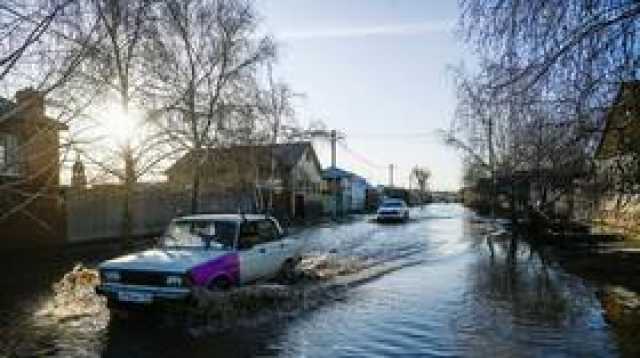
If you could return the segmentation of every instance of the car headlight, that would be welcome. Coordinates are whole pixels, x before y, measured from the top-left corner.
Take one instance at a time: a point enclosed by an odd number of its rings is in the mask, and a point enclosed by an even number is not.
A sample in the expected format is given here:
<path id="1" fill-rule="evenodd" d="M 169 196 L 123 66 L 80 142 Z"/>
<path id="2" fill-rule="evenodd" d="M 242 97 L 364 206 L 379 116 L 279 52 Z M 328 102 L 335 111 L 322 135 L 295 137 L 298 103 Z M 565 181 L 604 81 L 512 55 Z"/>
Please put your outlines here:
<path id="1" fill-rule="evenodd" d="M 167 276 L 166 281 L 167 286 L 182 286 L 182 284 L 183 280 L 181 276 Z"/>
<path id="2" fill-rule="evenodd" d="M 105 281 L 110 282 L 119 282 L 121 278 L 120 273 L 121 272 L 115 271 L 104 271 L 103 275 L 105 279 Z"/>

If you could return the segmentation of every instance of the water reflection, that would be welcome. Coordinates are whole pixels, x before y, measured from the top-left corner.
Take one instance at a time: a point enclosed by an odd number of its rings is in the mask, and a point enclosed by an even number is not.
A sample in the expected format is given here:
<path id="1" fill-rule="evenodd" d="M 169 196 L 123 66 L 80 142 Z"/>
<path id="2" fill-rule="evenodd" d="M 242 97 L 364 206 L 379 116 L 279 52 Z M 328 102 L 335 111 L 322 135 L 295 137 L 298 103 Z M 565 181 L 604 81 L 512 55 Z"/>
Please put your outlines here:
<path id="1" fill-rule="evenodd" d="M 467 278 L 469 282 L 465 312 L 475 317 L 463 317 L 462 320 L 471 320 L 473 325 L 461 325 L 461 339 L 469 341 L 473 351 L 487 351 L 493 354 L 521 355 L 532 356 L 552 353 L 558 355 L 589 355 L 604 356 L 614 354 L 616 349 L 612 341 L 593 287 L 579 278 L 566 273 L 547 260 L 543 249 L 529 245 L 520 235 L 507 233 L 478 235 L 470 224 L 467 228 L 476 241 L 477 257 L 469 263 Z"/>
<path id="2" fill-rule="evenodd" d="M 12 316 L 11 338 L 0 337 L 0 355 L 21 352 L 27 355 L 88 356 L 218 356 L 376 356 L 617 356 L 616 341 L 611 329 L 604 321 L 594 287 L 561 269 L 540 249 L 529 245 L 518 237 L 456 205 L 433 205 L 413 215 L 414 219 L 405 225 L 378 225 L 363 218 L 348 224 L 311 229 L 302 233 L 315 260 L 309 261 L 309 281 L 299 287 L 237 291 L 238 304 L 249 300 L 253 305 L 234 311 L 237 316 L 228 317 L 226 330 L 209 329 L 217 319 L 193 324 L 187 316 L 159 315 L 143 320 L 126 321 L 110 320 L 103 308 L 93 315 L 58 319 L 54 317 L 21 313 Z"/>

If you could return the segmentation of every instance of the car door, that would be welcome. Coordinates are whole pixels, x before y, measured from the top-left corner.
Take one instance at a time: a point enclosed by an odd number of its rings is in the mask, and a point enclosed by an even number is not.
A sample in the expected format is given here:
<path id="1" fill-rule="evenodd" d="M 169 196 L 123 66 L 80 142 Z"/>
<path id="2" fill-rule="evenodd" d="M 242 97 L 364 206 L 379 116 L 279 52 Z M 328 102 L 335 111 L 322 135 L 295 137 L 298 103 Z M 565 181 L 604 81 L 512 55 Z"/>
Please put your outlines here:
<path id="1" fill-rule="evenodd" d="M 265 276 L 269 273 L 271 260 L 269 256 L 269 250 L 259 236 L 256 222 L 247 222 L 241 224 L 241 228 L 237 246 L 240 264 L 240 279 L 241 283 L 251 282 L 259 279 Z"/>
<path id="2" fill-rule="evenodd" d="M 258 234 L 261 239 L 262 248 L 266 251 L 265 254 L 267 261 L 265 267 L 266 272 L 265 276 L 273 276 L 279 272 L 286 257 L 285 246 L 281 240 L 281 232 L 270 219 L 266 219 L 258 221 Z"/>
<path id="3" fill-rule="evenodd" d="M 297 240 L 290 237 L 286 234 L 284 232 L 277 221 L 273 218 L 271 218 L 270 221 L 274 227 L 274 229 L 277 233 L 279 246 L 281 250 L 282 256 L 282 261 L 291 258 L 298 258 L 300 249 L 300 244 Z"/>

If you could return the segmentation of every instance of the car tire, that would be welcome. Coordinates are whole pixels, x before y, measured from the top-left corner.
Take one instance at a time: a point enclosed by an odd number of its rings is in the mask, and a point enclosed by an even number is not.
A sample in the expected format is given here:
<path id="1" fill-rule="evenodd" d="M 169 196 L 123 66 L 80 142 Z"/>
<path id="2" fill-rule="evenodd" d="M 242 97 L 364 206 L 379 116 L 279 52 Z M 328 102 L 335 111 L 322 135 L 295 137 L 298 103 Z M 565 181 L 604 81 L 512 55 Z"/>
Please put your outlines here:
<path id="1" fill-rule="evenodd" d="M 128 308 L 123 304 L 117 301 L 111 299 L 107 301 L 107 308 L 109 311 L 109 318 L 111 322 L 125 321 L 138 320 L 143 320 L 147 315 L 144 311 L 140 309 L 136 310 Z"/>
<path id="2" fill-rule="evenodd" d="M 214 279 L 207 285 L 207 289 L 211 291 L 218 292 L 225 291 L 231 288 L 231 284 L 226 278 L 222 277 L 219 277 Z"/>
<path id="3" fill-rule="evenodd" d="M 278 277 L 280 282 L 284 284 L 290 284 L 295 283 L 298 277 L 297 273 L 295 269 L 297 265 L 297 261 L 291 258 L 286 260 L 285 261 L 280 270 Z"/>
<path id="4" fill-rule="evenodd" d="M 110 322 L 114 322 L 127 320 L 130 319 L 130 312 L 126 311 L 122 309 L 114 308 L 109 308 L 109 318 Z"/>

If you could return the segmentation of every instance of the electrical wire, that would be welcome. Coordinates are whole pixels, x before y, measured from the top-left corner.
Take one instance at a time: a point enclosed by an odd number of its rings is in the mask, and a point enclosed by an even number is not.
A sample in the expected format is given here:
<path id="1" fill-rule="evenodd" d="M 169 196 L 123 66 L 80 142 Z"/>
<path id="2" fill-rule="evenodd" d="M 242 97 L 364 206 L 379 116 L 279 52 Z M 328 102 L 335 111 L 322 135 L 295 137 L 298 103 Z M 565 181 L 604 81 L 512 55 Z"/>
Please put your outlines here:
<path id="1" fill-rule="evenodd" d="M 343 141 L 338 142 L 338 143 L 342 149 L 343 149 L 350 154 L 355 158 L 359 160 L 368 166 L 377 169 L 377 170 L 384 169 L 386 170 L 387 166 L 377 165 L 379 164 L 374 163 L 363 155 L 356 152 L 348 146 L 346 142 L 344 141 Z"/>

